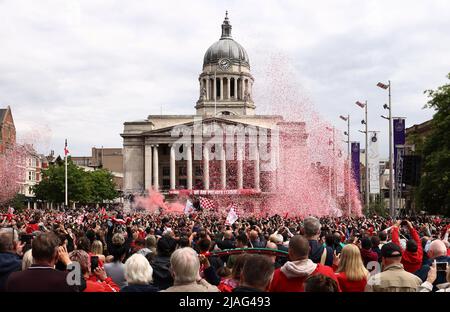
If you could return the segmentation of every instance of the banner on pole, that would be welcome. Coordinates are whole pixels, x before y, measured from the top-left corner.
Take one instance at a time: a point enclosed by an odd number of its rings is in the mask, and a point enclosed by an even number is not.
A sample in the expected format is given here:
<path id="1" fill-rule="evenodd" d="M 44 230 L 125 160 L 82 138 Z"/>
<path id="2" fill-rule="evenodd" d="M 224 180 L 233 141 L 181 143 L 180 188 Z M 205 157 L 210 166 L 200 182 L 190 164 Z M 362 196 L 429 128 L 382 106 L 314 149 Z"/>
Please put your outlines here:
<path id="1" fill-rule="evenodd" d="M 345 195 L 345 174 L 346 176 L 345 169 L 347 165 L 347 163 L 345 159 L 344 161 L 340 162 L 338 162 L 336 169 L 336 188 L 337 196 L 341 197 Z M 343 155 L 342 150 L 339 149 L 337 154 L 338 160 L 342 159 Z"/>
<path id="2" fill-rule="evenodd" d="M 380 182 L 379 161 L 378 138 L 377 131 L 369 131 L 369 138 L 370 136 L 368 150 L 369 174 L 370 194 L 380 194 Z"/>
<path id="3" fill-rule="evenodd" d="M 352 170 L 351 171 L 353 177 L 358 188 L 358 191 L 361 192 L 360 185 L 360 143 L 358 142 L 352 142 L 351 145 L 351 160 L 352 158 L 351 166 Z"/>
<path id="4" fill-rule="evenodd" d="M 395 181 L 397 181 L 397 145 L 404 145 L 405 143 L 405 119 L 403 118 L 394 118 L 393 121 L 393 134 L 394 156 L 394 171 Z"/>

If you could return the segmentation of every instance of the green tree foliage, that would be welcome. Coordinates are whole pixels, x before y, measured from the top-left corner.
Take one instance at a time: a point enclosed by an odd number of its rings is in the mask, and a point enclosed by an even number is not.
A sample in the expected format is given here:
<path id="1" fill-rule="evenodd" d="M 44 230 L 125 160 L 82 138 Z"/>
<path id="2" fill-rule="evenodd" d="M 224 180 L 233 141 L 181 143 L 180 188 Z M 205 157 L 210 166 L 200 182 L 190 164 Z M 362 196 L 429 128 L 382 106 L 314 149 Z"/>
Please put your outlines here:
<path id="1" fill-rule="evenodd" d="M 435 90 L 429 90 L 425 91 L 429 98 L 428 104 L 425 106 L 436 110 L 432 122 L 432 131 L 429 137 L 425 140 L 422 153 L 424 158 L 423 173 L 417 195 L 417 199 L 419 206 L 431 213 L 450 215 L 450 113 L 450 83 L 439 87 Z M 450 72 L 447 77 L 450 79 Z"/>
<path id="2" fill-rule="evenodd" d="M 26 203 L 27 199 L 25 195 L 18 193 L 8 202 L 8 206 L 10 206 L 12 207 L 18 212 L 22 211 L 26 206 Z"/>
<path id="3" fill-rule="evenodd" d="M 83 204 L 94 203 L 98 203 L 116 198 L 118 194 L 115 189 L 115 185 L 112 174 L 106 170 L 100 170 L 89 172 L 75 165 L 69 158 L 67 171 L 68 179 L 68 193 L 69 201 L 74 202 L 78 202 Z M 65 167 L 63 162 L 57 162 L 49 167 L 47 170 L 43 171 L 43 177 L 41 182 L 33 188 L 37 199 L 44 200 L 49 202 L 64 203 L 65 179 Z"/>
<path id="4" fill-rule="evenodd" d="M 115 188 L 115 184 L 113 180 L 113 175 L 108 171 L 104 169 L 93 171 L 88 173 L 88 178 L 90 190 L 90 201 L 94 203 L 99 203 L 105 200 L 112 200 L 118 196 L 118 194 Z"/>

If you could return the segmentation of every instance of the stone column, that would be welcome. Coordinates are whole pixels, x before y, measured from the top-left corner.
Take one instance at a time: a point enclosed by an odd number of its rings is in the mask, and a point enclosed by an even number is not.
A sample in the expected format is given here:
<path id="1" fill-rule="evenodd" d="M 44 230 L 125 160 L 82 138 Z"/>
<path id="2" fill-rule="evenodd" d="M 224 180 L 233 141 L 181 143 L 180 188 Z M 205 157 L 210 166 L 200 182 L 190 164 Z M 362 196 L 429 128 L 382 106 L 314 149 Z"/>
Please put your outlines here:
<path id="1" fill-rule="evenodd" d="M 237 187 L 239 189 L 243 189 L 243 151 L 240 145 L 237 145 Z"/>
<path id="2" fill-rule="evenodd" d="M 145 174 L 144 179 L 145 190 L 148 190 L 152 185 L 152 146 L 150 145 L 145 145 L 144 150 L 144 170 Z"/>
<path id="3" fill-rule="evenodd" d="M 210 79 L 211 78 L 207 77 L 206 82 L 206 99 L 209 100 L 210 100 Z"/>
<path id="4" fill-rule="evenodd" d="M 255 186 L 255 190 L 260 190 L 260 165 L 259 152 L 257 147 L 255 147 L 256 149 L 255 157 L 254 176 Z"/>
<path id="5" fill-rule="evenodd" d="M 244 100 L 244 79 L 245 78 L 241 77 L 241 99 Z"/>
<path id="6" fill-rule="evenodd" d="M 191 190 L 193 185 L 192 163 L 192 154 L 191 145 L 189 144 L 186 146 L 185 144 L 184 147 L 187 147 L 186 156 L 187 154 L 187 189 Z"/>
<path id="7" fill-rule="evenodd" d="M 158 145 L 154 145 L 153 150 L 153 185 L 156 190 L 160 189 L 159 188 L 159 168 L 158 149 Z"/>
<path id="8" fill-rule="evenodd" d="M 176 186 L 175 179 L 175 167 L 176 169 L 175 162 L 175 148 L 173 144 L 172 143 L 170 150 L 170 189 L 173 190 L 175 189 L 175 184 Z"/>
<path id="9" fill-rule="evenodd" d="M 231 81 L 230 77 L 225 78 L 227 79 L 227 100 L 230 100 L 230 92 L 231 88 L 230 83 L 231 85 Z"/>
<path id="10" fill-rule="evenodd" d="M 210 185 L 209 176 L 209 152 L 207 147 L 206 144 L 203 148 L 203 159 L 204 165 L 203 170 L 204 188 L 205 190 L 209 190 Z"/>
<path id="11" fill-rule="evenodd" d="M 224 96 L 223 83 L 224 78 L 221 77 L 220 80 L 220 100 L 223 100 Z"/>
<path id="12" fill-rule="evenodd" d="M 234 81 L 234 97 L 236 101 L 238 98 L 238 91 L 237 86 L 238 86 L 237 82 L 237 78 L 235 76 Z"/>
<path id="13" fill-rule="evenodd" d="M 226 187 L 226 157 L 225 148 L 222 144 L 221 157 L 221 183 L 222 189 L 225 189 Z"/>
<path id="14" fill-rule="evenodd" d="M 213 100 L 216 100 L 217 98 L 217 89 L 216 91 L 217 83 L 216 78 L 214 78 L 213 81 L 214 81 L 213 86 Z"/>

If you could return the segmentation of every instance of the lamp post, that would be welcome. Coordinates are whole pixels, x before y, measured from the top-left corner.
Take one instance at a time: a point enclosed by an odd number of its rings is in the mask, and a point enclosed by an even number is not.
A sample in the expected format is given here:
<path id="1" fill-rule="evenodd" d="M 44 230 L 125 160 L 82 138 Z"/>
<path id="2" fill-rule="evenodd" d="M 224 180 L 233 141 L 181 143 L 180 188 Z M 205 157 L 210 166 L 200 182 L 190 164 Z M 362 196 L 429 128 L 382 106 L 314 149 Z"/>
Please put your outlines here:
<path id="1" fill-rule="evenodd" d="M 345 121 L 347 121 L 347 131 L 343 132 L 345 133 L 343 134 L 347 136 L 347 147 L 348 151 L 347 156 L 347 164 L 348 168 L 347 173 L 347 187 L 348 207 L 348 214 L 350 217 L 351 212 L 351 208 L 350 187 L 351 168 L 350 163 L 350 154 L 351 156 L 350 149 L 350 144 L 351 146 L 350 139 L 350 115 L 347 115 L 347 117 L 340 115 L 340 118 Z"/>
<path id="2" fill-rule="evenodd" d="M 367 101 L 364 102 L 366 103 L 362 103 L 356 100 L 356 104 L 360 107 L 365 109 L 365 119 L 360 122 L 365 125 L 365 131 L 360 131 L 364 133 L 365 133 L 365 196 L 366 210 L 369 214 L 370 210 L 370 203 L 369 182 L 369 176 L 368 155 L 368 110 Z"/>
<path id="3" fill-rule="evenodd" d="M 388 98 L 389 104 L 383 104 L 383 108 L 388 110 L 388 117 L 382 116 L 380 117 L 387 119 L 389 122 L 389 208 L 391 217 L 394 217 L 395 213 L 394 201 L 394 197 L 393 166 L 393 144 L 392 121 L 392 116 L 391 93 L 391 84 L 390 79 L 387 85 L 380 82 L 376 85 L 383 89 L 388 90 Z"/>

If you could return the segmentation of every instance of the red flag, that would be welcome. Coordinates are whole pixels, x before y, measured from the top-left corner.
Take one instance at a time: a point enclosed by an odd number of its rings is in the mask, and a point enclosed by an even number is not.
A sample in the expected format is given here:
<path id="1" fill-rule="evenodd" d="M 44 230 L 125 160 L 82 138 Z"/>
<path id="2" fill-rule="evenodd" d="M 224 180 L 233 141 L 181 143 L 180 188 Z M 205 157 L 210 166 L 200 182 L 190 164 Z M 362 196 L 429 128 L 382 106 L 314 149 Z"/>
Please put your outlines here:
<path id="1" fill-rule="evenodd" d="M 356 103 L 359 107 L 364 108 L 365 106 L 365 104 L 358 101 L 356 101 Z"/>
<path id="2" fill-rule="evenodd" d="M 376 84 L 378 85 L 377 86 L 384 89 L 388 89 L 389 87 L 389 85 L 384 84 L 380 82 Z"/>
<path id="3" fill-rule="evenodd" d="M 64 154 L 66 157 L 69 153 L 69 150 L 67 148 L 67 139 L 65 141 Z"/>

